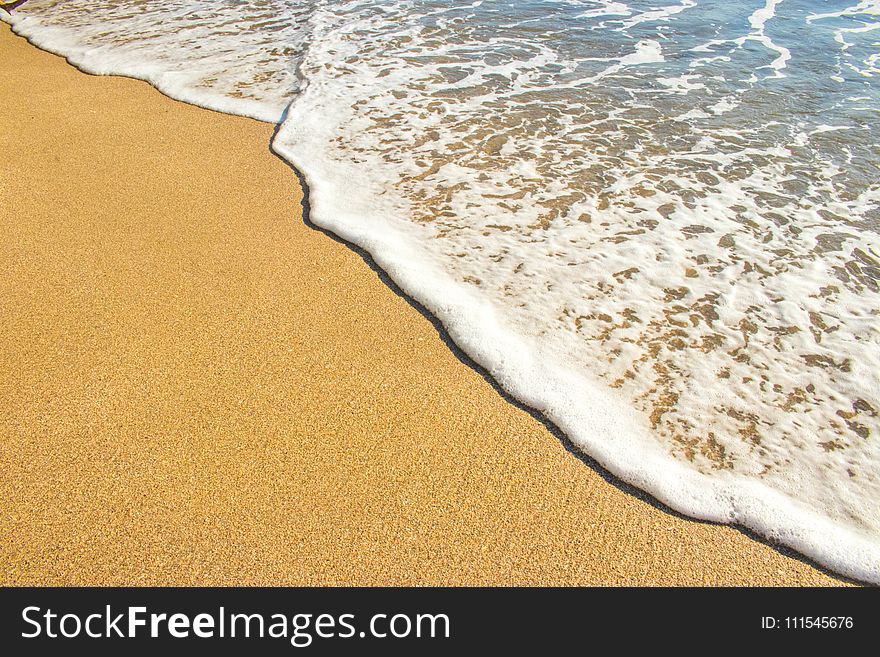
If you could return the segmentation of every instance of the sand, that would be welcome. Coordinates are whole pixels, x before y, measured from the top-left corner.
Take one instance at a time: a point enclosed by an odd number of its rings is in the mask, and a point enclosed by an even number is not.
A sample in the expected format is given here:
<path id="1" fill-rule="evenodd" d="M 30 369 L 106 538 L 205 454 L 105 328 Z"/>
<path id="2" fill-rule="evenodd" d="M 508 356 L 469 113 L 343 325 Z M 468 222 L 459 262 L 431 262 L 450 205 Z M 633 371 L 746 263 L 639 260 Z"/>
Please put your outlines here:
<path id="1" fill-rule="evenodd" d="M 510 402 L 450 349 L 431 322 L 396 292 L 353 250 L 304 223 L 297 175 L 268 149 L 273 126 L 176 103 L 138 80 L 88 76 L 17 37 L 0 27 L 0 383 L 0 585 L 309 585 L 840 584 L 839 580 L 734 529 L 687 520 L 640 499 L 574 456 L 544 424 Z"/>

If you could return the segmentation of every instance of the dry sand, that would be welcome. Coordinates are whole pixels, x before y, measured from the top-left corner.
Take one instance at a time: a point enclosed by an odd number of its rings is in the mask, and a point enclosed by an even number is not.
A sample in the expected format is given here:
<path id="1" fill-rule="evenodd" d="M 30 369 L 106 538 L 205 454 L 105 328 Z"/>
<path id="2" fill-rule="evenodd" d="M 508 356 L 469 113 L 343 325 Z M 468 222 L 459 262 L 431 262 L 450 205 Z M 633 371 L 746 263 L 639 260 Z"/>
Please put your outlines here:
<path id="1" fill-rule="evenodd" d="M 295 173 L 269 151 L 272 126 L 175 103 L 140 81 L 86 76 L 0 27 L 0 371 L 0 584 L 110 585 L 231 584 L 835 584 L 841 582 L 730 527 L 708 525 L 673 516 L 620 489 L 572 455 L 540 422 L 508 402 L 448 348 L 429 320 L 383 283 L 358 254 L 303 223 Z"/>

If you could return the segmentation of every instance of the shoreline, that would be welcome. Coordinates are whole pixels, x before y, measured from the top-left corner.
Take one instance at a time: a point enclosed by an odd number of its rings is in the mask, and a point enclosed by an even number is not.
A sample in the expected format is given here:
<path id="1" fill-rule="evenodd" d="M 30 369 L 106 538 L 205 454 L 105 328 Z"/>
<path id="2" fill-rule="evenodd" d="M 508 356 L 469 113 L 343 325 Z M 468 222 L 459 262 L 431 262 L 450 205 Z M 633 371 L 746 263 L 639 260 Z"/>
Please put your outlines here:
<path id="1" fill-rule="evenodd" d="M 5 25 L 0 43 L 9 69 L 2 72 L 4 114 L 35 116 L 35 124 L 4 129 L 2 143 L 11 156 L 11 177 L 0 184 L 4 205 L 23 200 L 17 216 L 0 217 L 10 238 L 0 260 L 10 316 L 1 364 L 11 385 L 5 397 L 2 499 L 11 502 L 0 529 L 15 540 L 0 549 L 2 583 L 163 584 L 840 584 L 838 579 L 749 538 L 740 530 L 677 517 L 643 502 L 576 459 L 540 421 L 501 397 L 480 374 L 459 361 L 432 324 L 353 251 L 291 216 L 301 194 L 289 167 L 268 150 L 274 126 L 184 105 L 131 78 L 89 77 L 10 33 Z M 100 160 L 103 166 L 68 175 L 79 154 Z M 61 86 L 71 104 L 59 109 L 46 102 Z M 49 198 L 21 199 L 20 184 Z M 131 219 L 132 195 L 151 212 L 139 212 Z M 94 122 L 83 119 L 98 106 L 103 112 Z"/>

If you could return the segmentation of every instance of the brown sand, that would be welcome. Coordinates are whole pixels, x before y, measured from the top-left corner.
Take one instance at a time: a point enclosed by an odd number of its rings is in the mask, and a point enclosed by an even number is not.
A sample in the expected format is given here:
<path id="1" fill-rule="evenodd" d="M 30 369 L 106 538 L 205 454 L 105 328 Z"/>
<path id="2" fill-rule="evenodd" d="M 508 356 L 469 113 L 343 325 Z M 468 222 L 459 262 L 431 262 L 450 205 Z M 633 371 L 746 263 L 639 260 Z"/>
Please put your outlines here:
<path id="1" fill-rule="evenodd" d="M 385 285 L 357 254 L 303 224 L 299 208 L 301 194 L 294 173 L 268 150 L 273 127 L 180 104 L 131 79 L 86 76 L 2 28 L 0 35 L 0 329 L 0 584 L 128 584 L 836 584 L 834 579 L 731 528 L 679 519 L 623 492 L 569 453 L 541 423 L 502 399 L 483 378 L 457 359 L 425 318 Z"/>

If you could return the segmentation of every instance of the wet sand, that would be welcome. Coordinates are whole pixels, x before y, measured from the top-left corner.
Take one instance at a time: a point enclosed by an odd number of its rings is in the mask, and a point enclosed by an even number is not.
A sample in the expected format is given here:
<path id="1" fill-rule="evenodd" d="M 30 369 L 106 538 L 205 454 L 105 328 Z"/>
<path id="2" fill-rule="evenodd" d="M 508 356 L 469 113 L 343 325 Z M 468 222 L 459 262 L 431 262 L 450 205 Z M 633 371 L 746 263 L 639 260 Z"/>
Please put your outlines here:
<path id="1" fill-rule="evenodd" d="M 297 175 L 268 149 L 273 126 L 180 104 L 133 79 L 87 76 L 0 27 L 0 329 L 0 585 L 87 585 L 720 584 L 840 584 L 838 580 L 731 528 L 686 520 L 639 499 L 575 457 L 541 422 L 509 402 L 449 348 L 430 321 L 386 284 L 357 253 L 304 223 Z"/>

